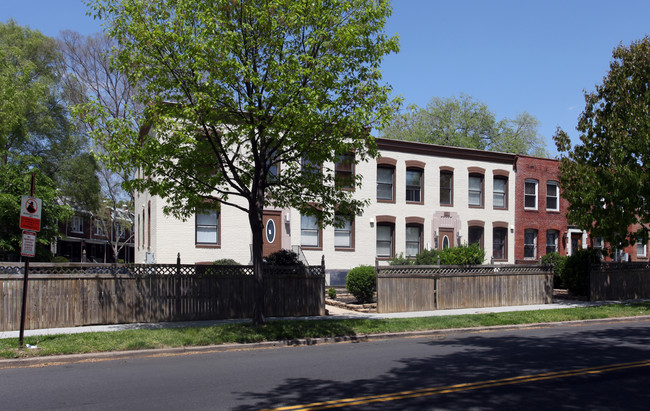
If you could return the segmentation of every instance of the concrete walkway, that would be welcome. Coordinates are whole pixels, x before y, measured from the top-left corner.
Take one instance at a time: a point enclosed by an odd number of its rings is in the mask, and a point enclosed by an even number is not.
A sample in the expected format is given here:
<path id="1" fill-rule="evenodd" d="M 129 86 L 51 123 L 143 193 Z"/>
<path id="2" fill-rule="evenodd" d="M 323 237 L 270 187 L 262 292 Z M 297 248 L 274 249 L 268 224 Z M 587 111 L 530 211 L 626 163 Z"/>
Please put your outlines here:
<path id="1" fill-rule="evenodd" d="M 293 317 L 269 318 L 268 321 L 293 319 L 314 320 L 366 318 L 371 319 L 406 318 L 470 314 L 493 313 L 515 311 L 542 310 L 565 308 L 593 306 L 616 303 L 622 303 L 620 301 L 596 302 L 561 300 L 551 304 L 477 308 L 410 312 L 383 314 L 373 313 L 364 313 L 327 305 L 328 316 L 318 317 Z M 240 320 L 223 320 L 151 323 L 142 323 L 86 326 L 77 327 L 25 330 L 25 336 L 33 336 L 95 332 L 105 332 L 127 330 L 193 327 L 202 327 L 222 324 L 251 322 L 247 319 Z M 19 337 L 19 331 L 0 332 L 0 339 Z"/>

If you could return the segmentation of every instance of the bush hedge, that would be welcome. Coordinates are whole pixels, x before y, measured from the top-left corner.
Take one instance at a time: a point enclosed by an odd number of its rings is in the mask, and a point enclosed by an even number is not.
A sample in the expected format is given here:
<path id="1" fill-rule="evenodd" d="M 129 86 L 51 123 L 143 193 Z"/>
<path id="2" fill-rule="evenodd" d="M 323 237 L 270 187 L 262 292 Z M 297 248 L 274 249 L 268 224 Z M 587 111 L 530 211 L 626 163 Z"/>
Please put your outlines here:
<path id="1" fill-rule="evenodd" d="M 367 265 L 363 265 L 354 268 L 348 272 L 346 279 L 346 288 L 350 294 L 351 294 L 361 303 L 365 303 L 372 302 L 373 300 L 376 289 L 376 272 L 374 267 Z"/>
<path id="2" fill-rule="evenodd" d="M 601 259 L 601 253 L 598 249 L 589 248 L 579 250 L 567 258 L 562 273 L 562 281 L 571 292 L 577 295 L 587 296 L 589 293 L 589 265 L 592 264 L 600 263 Z"/>
<path id="3" fill-rule="evenodd" d="M 401 253 L 389 262 L 390 265 L 479 265 L 483 263 L 485 254 L 484 250 L 480 248 L 478 244 L 464 244 L 454 248 L 448 248 L 444 250 L 424 250 L 418 254 L 413 258 L 404 257 Z"/>

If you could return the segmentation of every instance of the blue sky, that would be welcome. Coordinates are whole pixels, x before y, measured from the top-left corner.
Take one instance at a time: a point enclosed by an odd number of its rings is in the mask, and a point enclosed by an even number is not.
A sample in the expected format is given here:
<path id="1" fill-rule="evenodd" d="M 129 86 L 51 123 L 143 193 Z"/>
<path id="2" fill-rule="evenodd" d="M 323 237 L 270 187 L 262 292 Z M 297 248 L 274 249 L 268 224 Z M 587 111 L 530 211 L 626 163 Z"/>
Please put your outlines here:
<path id="1" fill-rule="evenodd" d="M 400 35 L 401 52 L 386 58 L 382 67 L 385 81 L 393 86 L 394 94 L 403 96 L 405 104 L 426 105 L 432 97 L 452 97 L 464 93 L 487 104 L 499 120 L 526 111 L 537 117 L 541 123 L 539 131 L 546 141 L 550 154 L 555 154 L 552 136 L 559 125 L 576 141 L 578 135 L 575 129 L 578 117 L 584 107 L 584 90 L 593 90 L 607 72 L 613 49 L 620 44 L 628 45 L 650 33 L 650 0 L 547 0 L 543 1 L 467 0 L 444 1 L 432 0 L 393 0 L 393 13 L 386 27 L 387 33 Z M 85 34 L 91 34 L 101 30 L 100 22 L 85 15 L 86 7 L 80 0 L 2 0 L 0 7 L 0 22 L 13 18 L 20 24 L 54 37 L 62 30 L 69 29 Z"/>

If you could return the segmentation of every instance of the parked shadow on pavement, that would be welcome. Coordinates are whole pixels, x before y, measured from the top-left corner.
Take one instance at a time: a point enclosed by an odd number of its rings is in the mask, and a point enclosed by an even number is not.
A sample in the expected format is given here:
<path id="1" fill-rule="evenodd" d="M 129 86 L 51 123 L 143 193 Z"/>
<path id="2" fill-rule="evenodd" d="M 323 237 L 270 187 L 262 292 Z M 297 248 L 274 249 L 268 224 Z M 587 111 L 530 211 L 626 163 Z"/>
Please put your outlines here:
<path id="1" fill-rule="evenodd" d="M 274 389 L 264 392 L 238 392 L 241 399 L 252 405 L 234 408 L 238 411 L 269 408 L 384 394 L 520 376 L 645 360 L 650 353 L 650 329 L 639 325 L 621 325 L 612 329 L 600 331 L 597 326 L 587 326 L 576 334 L 575 329 L 560 328 L 519 331 L 501 331 L 478 334 L 447 335 L 438 339 L 417 340 L 417 344 L 435 349 L 438 354 L 415 358 L 402 358 L 399 365 L 377 378 L 352 380 L 341 382 L 327 379 L 291 378 L 281 381 Z M 354 406 L 354 410 L 387 409 L 403 410 L 442 409 L 476 409 L 487 410 L 526 409 L 645 409 L 650 393 L 640 384 L 616 384 L 607 389 L 594 389 L 591 385 L 599 375 L 593 376 L 576 376 L 554 380 L 498 387 L 488 392 L 482 389 L 447 393 L 402 401 L 393 401 Z M 638 374 L 648 380 L 648 368 L 613 371 L 609 376 L 628 376 Z M 363 350 L 364 343 L 348 348 Z M 345 373 L 345 363 L 340 370 Z"/>

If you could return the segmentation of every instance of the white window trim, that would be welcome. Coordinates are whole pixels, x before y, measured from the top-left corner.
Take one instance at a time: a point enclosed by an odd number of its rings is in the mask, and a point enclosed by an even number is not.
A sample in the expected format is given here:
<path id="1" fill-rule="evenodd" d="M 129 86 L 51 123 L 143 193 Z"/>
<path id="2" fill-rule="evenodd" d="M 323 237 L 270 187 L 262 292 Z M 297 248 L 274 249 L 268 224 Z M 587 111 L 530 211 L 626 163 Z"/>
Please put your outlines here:
<path id="1" fill-rule="evenodd" d="M 538 180 L 531 179 L 527 179 L 525 180 L 524 191 L 524 209 L 527 210 L 537 210 L 538 208 L 538 202 L 539 184 Z M 534 184 L 535 188 L 535 192 L 534 195 L 535 199 L 535 203 L 534 207 L 527 207 L 526 204 L 526 197 L 530 195 L 526 193 L 526 184 L 530 184 Z"/>
<path id="2" fill-rule="evenodd" d="M 638 241 L 637 245 L 637 257 L 647 257 L 647 244 L 643 244 L 640 238 L 636 240 Z"/>
<path id="3" fill-rule="evenodd" d="M 71 226 L 71 232 L 76 233 L 83 233 L 83 217 L 75 215 L 72 217 Z"/>
<path id="4" fill-rule="evenodd" d="M 546 198 L 547 196 L 546 205 L 546 210 L 549 211 L 559 211 L 560 207 L 560 190 L 559 183 L 554 181 L 547 181 L 547 189 Z M 554 197 L 556 201 L 556 208 L 548 208 L 548 203 L 549 193 L 548 188 L 551 184 L 552 185 L 556 187 L 556 194 Z"/>
<path id="5" fill-rule="evenodd" d="M 538 230 L 532 229 L 525 229 L 524 232 L 524 259 L 533 260 L 537 259 L 537 248 L 538 234 Z M 528 233 L 530 233 L 534 234 L 533 240 L 533 244 L 530 244 L 526 242 Z M 527 247 L 530 247 L 532 245 L 533 255 L 531 256 L 526 256 L 526 251 Z"/>

